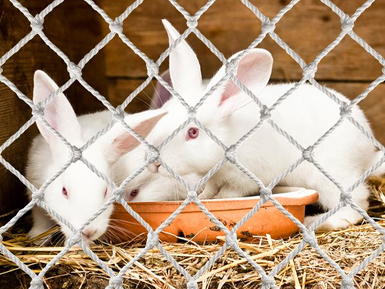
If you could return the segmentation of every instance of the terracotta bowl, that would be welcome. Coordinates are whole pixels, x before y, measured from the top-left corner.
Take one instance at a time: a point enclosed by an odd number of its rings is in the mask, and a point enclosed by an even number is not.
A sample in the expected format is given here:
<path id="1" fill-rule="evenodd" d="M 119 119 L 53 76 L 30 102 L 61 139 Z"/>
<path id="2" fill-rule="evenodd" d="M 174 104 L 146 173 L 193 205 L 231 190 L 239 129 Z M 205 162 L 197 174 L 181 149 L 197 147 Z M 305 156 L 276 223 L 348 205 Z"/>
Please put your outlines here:
<path id="1" fill-rule="evenodd" d="M 191 239 L 196 242 L 211 242 L 215 241 L 217 237 L 225 235 L 199 208 L 195 203 L 188 205 L 159 235 L 160 240 L 170 242 L 176 242 L 179 240 Z M 262 205 L 258 212 L 254 215 L 244 224 L 237 230 L 237 237 L 245 241 L 251 241 L 251 239 L 270 234 L 272 238 L 276 239 L 290 237 L 298 231 L 298 227 L 270 202 Z M 223 223 L 230 230 L 257 204 L 260 199 L 259 197 L 249 197 L 245 198 L 223 199 L 214 199 L 201 201 L 205 207 Z M 274 194 L 275 199 L 287 210 L 302 223 L 305 215 L 305 205 L 312 204 L 318 200 L 318 195 L 317 191 L 298 188 L 281 187 L 276 195 Z M 176 210 L 180 207 L 182 201 L 172 202 L 158 202 L 128 203 L 154 230 Z M 114 224 L 120 227 L 112 232 L 115 242 L 128 241 L 140 235 L 146 236 L 147 230 L 142 226 L 120 205 L 116 204 L 111 218 L 115 220 Z"/>

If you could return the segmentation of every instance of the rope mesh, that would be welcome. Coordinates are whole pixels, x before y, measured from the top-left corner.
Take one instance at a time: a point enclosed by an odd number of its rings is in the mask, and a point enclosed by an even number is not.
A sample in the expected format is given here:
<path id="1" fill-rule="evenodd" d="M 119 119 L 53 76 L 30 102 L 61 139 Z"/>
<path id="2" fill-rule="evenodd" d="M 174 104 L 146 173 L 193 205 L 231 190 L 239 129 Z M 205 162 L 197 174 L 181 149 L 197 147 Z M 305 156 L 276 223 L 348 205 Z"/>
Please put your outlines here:
<path id="1" fill-rule="evenodd" d="M 69 241 L 60 253 L 46 265 L 38 275 L 30 269 L 1 243 L 0 251 L 32 278 L 30 289 L 43 288 L 43 275 L 76 243 L 110 276 L 109 289 L 123 288 L 123 276 L 131 266 L 152 248 L 157 247 L 166 258 L 187 280 L 187 288 L 198 288 L 197 279 L 214 264 L 227 248 L 231 248 L 248 261 L 261 276 L 263 288 L 278 288 L 273 278 L 308 244 L 340 274 L 342 279 L 341 289 L 354 288 L 353 277 L 370 262 L 385 250 L 385 229 L 380 226 L 352 200 L 349 194 L 384 162 L 385 158 L 372 166 L 350 187 L 345 189 L 317 161 L 313 155 L 314 151 L 345 119 L 355 126 L 376 146 L 385 154 L 385 148 L 350 115 L 351 108 L 360 102 L 377 86 L 385 80 L 385 59 L 353 31 L 354 23 L 375 0 L 368 0 L 350 16 L 346 14 L 329 0 L 320 0 L 341 19 L 341 33 L 312 62 L 308 64 L 275 33 L 275 28 L 280 19 L 300 1 L 293 0 L 271 19 L 266 16 L 255 6 L 247 0 L 239 0 L 262 22 L 262 33 L 243 51 L 230 61 L 197 29 L 199 19 L 216 0 L 209 0 L 195 15 L 191 15 L 174 0 L 168 0 L 186 19 L 187 28 L 176 41 L 165 50 L 156 61 L 151 60 L 131 42 L 123 32 L 123 22 L 144 0 L 137 0 L 113 21 L 106 12 L 91 0 L 85 0 L 109 25 L 110 32 L 87 54 L 76 65 L 44 34 L 44 18 L 65 0 L 55 0 L 35 17 L 16 0 L 9 0 L 29 20 L 32 30 L 11 49 L 0 58 L 0 81 L 6 85 L 33 110 L 33 116 L 25 124 L 0 147 L 0 154 L 40 118 L 46 128 L 52 133 L 71 151 L 72 155 L 65 165 L 39 188 L 35 188 L 24 176 L 0 155 L 0 163 L 20 180 L 32 193 L 32 200 L 11 219 L 7 224 L 0 228 L 0 241 L 3 234 L 36 204 L 44 209 L 71 229 L 73 233 Z M 194 107 L 189 106 L 181 96 L 159 76 L 159 67 L 175 47 L 191 34 L 195 34 L 226 67 L 226 74 L 199 101 Z M 264 40 L 268 35 L 303 69 L 303 77 L 270 107 L 265 107 L 252 92 L 241 83 L 233 73 L 235 65 L 240 59 Z M 160 232 L 173 221 L 189 203 L 195 203 L 210 220 L 226 234 L 226 240 L 221 249 L 192 277 L 161 245 L 158 238 Z M 299 227 L 303 235 L 303 239 L 291 253 L 268 274 L 244 251 L 238 246 L 236 231 L 267 202 L 272 202 L 279 210 Z M 44 203 L 43 194 L 46 187 L 51 183 L 73 163 L 81 161 L 94 173 L 108 183 L 114 190 L 112 197 L 85 223 L 77 230 L 68 222 Z M 120 203 L 148 232 L 146 246 L 116 274 L 84 243 L 81 237 L 82 230 L 114 202 Z M 337 263 L 320 248 L 315 237 L 314 229 L 345 205 L 350 205 L 384 236 L 383 244 L 347 274 Z M 115 108 L 97 91 L 82 78 L 82 70 L 91 59 L 115 37 L 119 38 L 137 55 L 146 63 L 148 78 L 119 106 Z M 39 104 L 35 104 L 2 74 L 1 66 L 31 40 L 38 35 L 66 64 L 70 79 L 56 91 Z M 297 88 L 305 82 L 309 82 L 338 104 L 341 112 L 340 119 L 311 146 L 304 148 L 291 136 L 270 119 L 270 113 L 295 92 Z M 272 188 L 305 161 L 310 162 L 334 184 L 341 190 L 341 203 L 329 211 L 307 228 L 277 202 L 272 195 Z M 382 75 L 372 82 L 367 89 L 349 103 L 343 102 L 317 82 L 314 77 L 321 60 L 347 36 L 360 45 L 383 66 Z M 113 121 L 93 137 L 81 148 L 74 147 L 44 119 L 44 107 L 71 85 L 76 80 L 113 114 Z M 124 122 L 123 110 L 154 77 L 186 108 L 190 117 L 169 136 L 158 148 L 154 148 Z M 123 195 L 124 187 L 156 159 L 189 191 L 187 199 L 181 205 L 161 226 L 154 230 L 125 202 Z M 233 145 L 228 148 L 195 118 L 196 112 L 210 95 L 229 78 L 260 107 L 261 121 L 256 125 Z M 235 225 L 231 232 L 198 200 L 196 191 L 202 186 L 227 162 L 234 164 L 260 187 L 261 201 Z M 159 151 L 191 122 L 196 123 L 216 143 L 224 149 L 226 156 L 213 167 L 193 188 L 189 185 L 159 157 Z M 82 156 L 83 151 L 109 130 L 115 122 L 121 123 L 127 131 L 140 141 L 148 150 L 151 156 L 118 187 L 113 181 L 99 171 Z M 266 122 L 303 154 L 299 159 L 266 186 L 237 159 L 236 150 Z"/>

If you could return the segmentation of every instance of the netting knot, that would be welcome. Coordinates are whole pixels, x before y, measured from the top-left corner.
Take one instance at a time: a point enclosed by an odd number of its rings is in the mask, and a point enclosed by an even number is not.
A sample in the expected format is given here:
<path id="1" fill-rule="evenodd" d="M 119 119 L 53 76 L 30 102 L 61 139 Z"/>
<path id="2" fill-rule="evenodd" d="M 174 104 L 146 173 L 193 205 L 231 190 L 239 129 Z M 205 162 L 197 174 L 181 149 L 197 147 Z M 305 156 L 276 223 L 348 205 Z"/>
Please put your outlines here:
<path id="1" fill-rule="evenodd" d="M 346 205 L 350 204 L 353 201 L 351 193 L 347 192 L 342 192 L 340 195 L 340 202 L 341 202 Z"/>
<path id="2" fill-rule="evenodd" d="M 44 197 L 44 192 L 42 192 L 36 191 L 38 192 L 34 192 L 31 194 L 32 200 L 36 200 L 38 202 L 36 203 L 41 203 L 43 201 Z"/>
<path id="3" fill-rule="evenodd" d="M 310 231 L 307 230 L 303 231 L 303 240 L 307 243 L 314 248 L 317 244 L 317 241 L 314 231 L 308 232 Z"/>
<path id="4" fill-rule="evenodd" d="M 383 72 L 381 73 L 385 75 L 385 66 L 384 66 L 381 71 Z M 1 67 L 0 66 L 0 75 L 2 71 Z"/>
<path id="5" fill-rule="evenodd" d="M 152 145 L 148 145 L 147 157 L 147 161 L 150 163 L 152 163 L 156 161 L 159 157 L 159 152 L 157 148 Z"/>
<path id="6" fill-rule="evenodd" d="M 113 191 L 113 196 L 115 196 L 118 198 L 116 199 L 121 199 L 125 194 L 125 189 L 121 188 L 118 188 Z"/>
<path id="7" fill-rule="evenodd" d="M 188 110 L 188 114 L 191 122 L 192 121 L 195 119 L 196 115 L 196 111 L 195 107 L 189 107 Z"/>
<path id="8" fill-rule="evenodd" d="M 262 281 L 264 287 L 262 288 L 274 288 L 274 287 L 276 284 L 274 278 L 269 276 L 268 276 L 265 275 L 261 277 Z"/>
<path id="9" fill-rule="evenodd" d="M 114 34 L 118 34 L 123 32 L 123 27 L 122 22 L 120 22 L 117 20 L 116 20 L 110 24 L 109 27 L 110 31 L 114 33 Z"/>
<path id="10" fill-rule="evenodd" d="M 152 61 L 148 62 L 150 63 L 146 63 L 147 69 L 147 73 L 149 77 L 155 77 L 153 76 L 159 74 L 159 65 L 156 63 Z"/>
<path id="11" fill-rule="evenodd" d="M 146 247 L 149 247 L 150 249 L 156 246 L 158 243 L 159 242 L 158 235 L 153 232 L 149 232 L 147 235 Z"/>
<path id="12" fill-rule="evenodd" d="M 307 79 L 314 78 L 315 74 L 317 70 L 317 67 L 315 63 L 313 62 L 311 62 L 311 63 L 304 67 L 303 70 L 303 77 L 305 77 Z"/>
<path id="13" fill-rule="evenodd" d="M 1 66 L 0 67 L 0 74 L 2 74 L 3 70 Z"/>
<path id="14" fill-rule="evenodd" d="M 71 162 L 74 163 L 80 160 L 82 156 L 82 151 L 78 148 L 76 146 L 72 146 L 71 148 L 72 152 L 72 158 Z"/>
<path id="15" fill-rule="evenodd" d="M 226 244 L 230 247 L 234 249 L 237 243 L 238 243 L 237 240 L 237 236 L 235 232 L 231 231 L 230 232 L 226 234 Z"/>
<path id="16" fill-rule="evenodd" d="M 72 62 L 70 62 L 67 68 L 67 69 L 69 73 L 71 78 L 73 78 L 77 79 L 81 77 L 82 73 L 82 71 L 80 67 L 74 63 Z"/>
<path id="17" fill-rule="evenodd" d="M 351 289 L 355 288 L 353 280 L 350 277 L 346 276 L 342 276 L 342 278 L 341 289 Z"/>
<path id="18" fill-rule="evenodd" d="M 38 15 L 36 15 L 34 19 L 35 20 L 32 20 L 30 25 L 34 32 L 38 33 L 43 30 L 43 27 L 44 19 L 42 18 Z"/>
<path id="19" fill-rule="evenodd" d="M 274 22 L 273 24 L 270 20 L 268 20 L 262 23 L 262 27 L 261 29 L 263 34 L 265 34 L 270 33 L 274 31 L 276 26 L 275 26 Z"/>
<path id="20" fill-rule="evenodd" d="M 191 280 L 189 281 L 188 281 L 187 285 L 187 289 L 194 289 L 198 288 L 197 283 L 196 281 Z"/>
<path id="21" fill-rule="evenodd" d="M 35 104 L 34 108 L 32 110 L 32 114 L 40 119 L 41 118 L 44 116 L 44 112 L 45 110 L 44 105 L 43 107 L 41 103 L 37 103 L 39 104 Z"/>
<path id="22" fill-rule="evenodd" d="M 192 200 L 196 199 L 197 195 L 198 194 L 194 191 L 189 191 L 187 197 L 188 199 Z"/>
<path id="23" fill-rule="evenodd" d="M 75 234 L 70 237 L 68 244 L 69 244 L 71 248 L 72 247 L 80 242 L 82 237 L 81 238 L 81 233 L 80 231 L 76 231 Z"/>
<path id="24" fill-rule="evenodd" d="M 260 197 L 264 202 L 269 201 L 267 200 L 271 197 L 272 193 L 272 190 L 269 189 L 265 187 L 266 188 L 261 188 L 259 192 L 260 196 Z"/>
<path id="25" fill-rule="evenodd" d="M 233 145 L 232 145 L 226 150 L 225 154 L 226 158 L 229 162 L 233 164 L 236 163 L 237 158 L 236 151 L 236 147 Z"/>
<path id="26" fill-rule="evenodd" d="M 40 289 L 44 288 L 43 285 L 43 278 L 39 276 L 36 277 L 31 280 L 30 287 L 32 289 Z"/>
<path id="27" fill-rule="evenodd" d="M 263 122 L 264 121 L 271 117 L 270 110 L 267 106 L 263 105 L 263 106 L 260 111 L 260 118 Z"/>
<path id="28" fill-rule="evenodd" d="M 340 110 L 340 115 L 344 117 L 350 116 L 352 112 L 352 105 L 349 104 L 345 102 L 341 105 Z"/>
<path id="29" fill-rule="evenodd" d="M 113 113 L 113 119 L 118 122 L 120 122 L 124 121 L 125 115 L 125 113 L 123 109 L 120 106 L 116 107 L 116 108 Z"/>
<path id="30" fill-rule="evenodd" d="M 111 277 L 109 282 L 109 286 L 116 289 L 121 288 L 123 287 L 122 280 L 122 278 L 117 276 L 113 277 Z"/>
<path id="31" fill-rule="evenodd" d="M 226 69 L 226 75 L 232 75 L 234 74 L 234 70 L 237 68 L 238 64 L 238 63 L 235 59 L 231 59 L 233 60 L 227 61 L 225 71 Z"/>
<path id="32" fill-rule="evenodd" d="M 198 25 L 198 21 L 196 17 L 190 16 L 189 16 L 187 20 L 187 26 L 190 28 L 196 28 Z"/>
<path id="33" fill-rule="evenodd" d="M 303 158 L 307 161 L 313 163 L 314 159 L 313 161 L 313 147 L 311 146 L 307 148 L 303 151 Z"/>
<path id="34" fill-rule="evenodd" d="M 354 26 L 354 19 L 353 21 L 350 17 L 346 16 L 342 19 L 341 20 L 341 27 L 342 31 L 347 33 L 348 32 L 352 30 Z"/>

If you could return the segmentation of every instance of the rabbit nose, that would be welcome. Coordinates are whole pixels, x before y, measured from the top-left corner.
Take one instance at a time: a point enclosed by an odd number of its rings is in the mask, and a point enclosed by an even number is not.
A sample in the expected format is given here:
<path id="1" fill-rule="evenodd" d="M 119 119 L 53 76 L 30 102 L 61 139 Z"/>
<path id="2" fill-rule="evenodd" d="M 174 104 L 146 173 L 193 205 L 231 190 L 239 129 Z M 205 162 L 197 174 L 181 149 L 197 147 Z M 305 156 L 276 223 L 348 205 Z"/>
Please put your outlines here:
<path id="1" fill-rule="evenodd" d="M 159 171 L 159 167 L 161 166 L 160 162 L 157 160 L 153 162 L 154 163 L 149 164 L 148 168 L 151 172 L 156 173 Z"/>
<path id="2" fill-rule="evenodd" d="M 159 169 L 159 168 L 161 165 L 159 161 L 157 159 L 156 162 L 155 160 L 153 164 Z"/>
<path id="3" fill-rule="evenodd" d="M 95 229 L 87 228 L 82 231 L 82 235 L 87 239 L 91 239 L 95 234 L 98 231 Z"/>

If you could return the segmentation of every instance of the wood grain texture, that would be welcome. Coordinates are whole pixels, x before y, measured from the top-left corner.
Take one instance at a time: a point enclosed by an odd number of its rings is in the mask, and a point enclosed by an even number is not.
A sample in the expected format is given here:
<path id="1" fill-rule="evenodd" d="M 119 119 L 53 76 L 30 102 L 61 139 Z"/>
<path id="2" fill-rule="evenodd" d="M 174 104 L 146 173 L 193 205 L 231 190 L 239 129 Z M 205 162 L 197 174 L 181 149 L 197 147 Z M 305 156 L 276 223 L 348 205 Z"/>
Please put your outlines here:
<path id="1" fill-rule="evenodd" d="M 102 38 L 98 17 L 86 3 L 74 0 L 69 0 L 62 4 L 46 17 L 44 31 L 49 39 L 63 51 L 73 62 L 77 62 Z M 39 68 L 45 71 L 60 85 L 64 84 L 69 78 L 66 66 L 62 60 L 41 40 L 39 36 L 35 36 L 31 41 L 12 57 L 2 66 L 4 75 L 18 87 L 27 97 L 32 97 L 33 81 L 33 72 Z M 32 116 L 30 108 L 21 100 L 4 84 L 0 82 L 0 144 L 2 144 L 12 135 Z M 21 13 L 8 1 L 0 0 L 0 56 L 3 55 L 31 31 L 29 23 Z M 0 216 L 22 206 L 26 201 L 25 186 L 0 164 Z M 2 153 L 3 157 L 22 173 L 24 173 L 27 152 L 33 137 L 38 133 L 34 124 L 31 128 Z M 93 111 L 102 107 L 100 103 L 78 83 L 74 83 L 66 92 L 77 113 Z M 106 85 L 103 70 L 103 52 L 86 65 L 82 75 L 92 86 L 103 94 L 106 94 Z M 52 1 L 21 1 L 28 8 L 33 16 L 39 12 Z M 86 25 L 90 29 L 79 29 Z"/>
<path id="2" fill-rule="evenodd" d="M 341 25 L 339 17 L 326 6 L 317 0 L 305 0 L 299 2 L 294 8 L 285 15 L 277 25 L 275 32 L 295 51 L 308 63 L 312 60 L 336 38 L 341 31 Z M 261 32 L 261 23 L 254 14 L 237 0 L 222 0 L 214 3 L 203 15 L 199 21 L 198 29 L 227 57 L 238 51 L 247 47 Z M 161 18 L 166 18 L 180 31 L 184 31 L 186 27 L 186 21 L 178 11 L 166 0 L 155 0 L 142 3 L 124 22 L 124 32 L 131 41 L 142 51 L 152 59 L 156 60 L 168 46 L 167 37 L 161 22 Z M 348 36 L 320 63 L 316 77 L 321 80 L 349 80 L 370 81 L 381 75 L 381 65 L 351 38 Z M 118 77 L 122 76 L 136 78 L 146 76 L 146 68 L 143 61 L 130 50 L 121 40 L 117 38 L 106 47 L 106 74 L 110 77 Z M 385 10 L 385 1 L 376 1 L 357 21 L 353 30 L 364 39 L 381 54 L 385 56 L 385 37 L 381 37 L 385 28 L 383 17 Z M 297 79 L 301 77 L 302 72 L 297 63 L 268 36 L 259 46 L 268 49 L 274 55 L 275 67 L 273 78 L 278 79 Z M 188 41 L 199 56 L 200 61 L 204 64 L 202 70 L 205 77 L 209 77 L 220 67 L 220 62 L 201 42 L 195 35 L 189 35 Z M 290 1 L 283 0 L 261 1 L 252 1 L 265 15 L 272 17 Z M 114 1 L 114 6 L 107 0 L 101 0 L 100 4 L 112 18 L 118 15 L 128 6 L 127 1 L 121 0 Z M 337 0 L 333 2 L 341 7 L 347 13 L 352 13 L 365 1 L 359 0 L 346 1 Z M 184 0 L 179 3 L 191 13 L 195 13 L 206 1 L 190 1 Z M 103 24 L 104 34 L 108 32 L 108 26 Z"/>

